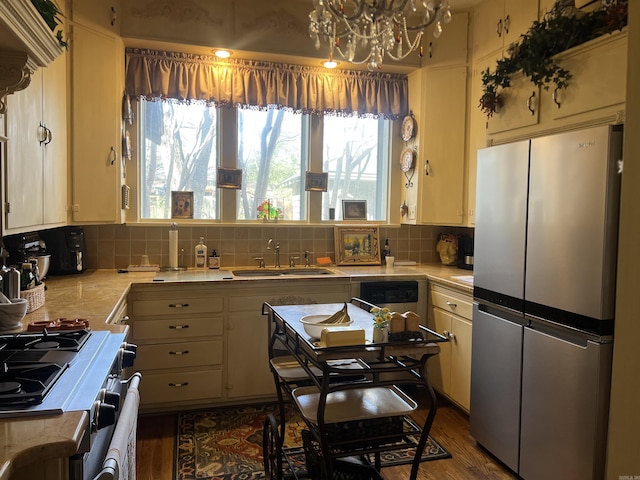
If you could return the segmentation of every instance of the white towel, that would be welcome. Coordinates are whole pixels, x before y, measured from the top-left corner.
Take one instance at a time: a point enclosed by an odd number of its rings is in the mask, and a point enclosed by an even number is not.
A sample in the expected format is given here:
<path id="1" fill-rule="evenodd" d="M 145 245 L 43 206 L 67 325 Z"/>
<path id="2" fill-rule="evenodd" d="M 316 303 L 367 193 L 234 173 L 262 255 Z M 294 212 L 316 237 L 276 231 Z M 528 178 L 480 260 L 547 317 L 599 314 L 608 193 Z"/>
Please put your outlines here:
<path id="1" fill-rule="evenodd" d="M 103 469 L 94 480 L 136 480 L 136 440 L 138 411 L 140 399 L 138 388 L 141 377 L 141 373 L 135 373 L 131 378 L 125 399 L 124 405 L 121 412 L 103 465 Z"/>

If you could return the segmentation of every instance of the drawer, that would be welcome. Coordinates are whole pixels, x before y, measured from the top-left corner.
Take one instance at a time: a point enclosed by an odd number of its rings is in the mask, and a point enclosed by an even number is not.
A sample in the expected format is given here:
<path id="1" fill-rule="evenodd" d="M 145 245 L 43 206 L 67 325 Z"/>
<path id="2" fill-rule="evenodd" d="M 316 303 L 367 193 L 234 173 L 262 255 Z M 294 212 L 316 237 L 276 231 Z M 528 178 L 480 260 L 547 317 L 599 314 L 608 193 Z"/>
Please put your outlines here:
<path id="1" fill-rule="evenodd" d="M 186 315 L 180 318 L 151 320 L 134 320 L 132 324 L 133 338 L 137 341 L 145 340 L 164 339 L 171 341 L 175 341 L 190 337 L 217 336 L 222 335 L 223 331 L 223 317 L 203 318 L 190 318 Z"/>
<path id="2" fill-rule="evenodd" d="M 179 315 L 181 316 L 217 312 L 222 312 L 224 304 L 222 297 L 203 297 L 198 298 L 180 297 L 171 297 L 164 299 L 137 300 L 132 303 L 132 313 L 134 317 L 141 316 L 174 315 Z"/>
<path id="3" fill-rule="evenodd" d="M 222 369 L 200 369 L 183 372 L 165 373 L 149 373 L 142 371 L 143 379 L 140 384 L 140 395 L 142 405 L 149 405 L 161 403 L 178 403 L 201 399 L 218 398 L 222 396 Z"/>
<path id="4" fill-rule="evenodd" d="M 169 368 L 179 368 L 210 365 L 221 365 L 223 356 L 223 346 L 221 340 L 211 340 L 213 341 L 170 343 L 149 345 L 139 345 L 137 352 L 137 356 L 135 362 L 135 367 L 140 370 L 145 370 Z"/>
<path id="5" fill-rule="evenodd" d="M 431 285 L 431 302 L 432 306 L 437 307 L 468 319 L 472 318 L 472 297 L 435 285 Z"/>

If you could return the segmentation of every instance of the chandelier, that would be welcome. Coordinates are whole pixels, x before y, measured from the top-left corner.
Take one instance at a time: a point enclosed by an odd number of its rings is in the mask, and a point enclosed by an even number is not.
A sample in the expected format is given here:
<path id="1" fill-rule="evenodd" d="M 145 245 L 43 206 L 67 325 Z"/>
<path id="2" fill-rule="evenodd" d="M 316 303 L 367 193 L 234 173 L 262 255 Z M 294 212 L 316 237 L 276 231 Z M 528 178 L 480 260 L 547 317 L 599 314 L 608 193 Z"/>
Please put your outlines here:
<path id="1" fill-rule="evenodd" d="M 437 39 L 442 32 L 443 24 L 452 20 L 448 0 L 313 0 L 314 8 L 309 15 L 310 21 L 309 32 L 318 50 L 325 43 L 329 49 L 329 60 L 333 61 L 334 53 L 338 53 L 343 59 L 355 64 L 367 64 L 370 71 L 380 69 L 385 55 L 396 61 L 403 59 L 416 50 L 423 56 L 422 38 L 425 28 L 436 21 L 434 35 Z"/>

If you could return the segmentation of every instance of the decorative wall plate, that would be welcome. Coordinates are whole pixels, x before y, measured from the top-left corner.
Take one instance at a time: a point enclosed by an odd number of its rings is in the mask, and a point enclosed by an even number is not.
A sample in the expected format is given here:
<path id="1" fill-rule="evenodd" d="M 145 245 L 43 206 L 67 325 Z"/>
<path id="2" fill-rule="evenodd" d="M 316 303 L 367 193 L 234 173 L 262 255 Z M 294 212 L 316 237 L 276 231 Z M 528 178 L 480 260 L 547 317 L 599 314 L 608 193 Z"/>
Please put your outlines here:
<path id="1" fill-rule="evenodd" d="M 415 161 L 415 157 L 413 147 L 408 146 L 402 149 L 400 160 L 400 167 L 402 171 L 406 173 L 414 168 Z"/>
<path id="2" fill-rule="evenodd" d="M 412 115 L 408 115 L 404 117 L 401 128 L 401 136 L 404 142 L 411 140 L 415 134 L 415 120 Z"/>

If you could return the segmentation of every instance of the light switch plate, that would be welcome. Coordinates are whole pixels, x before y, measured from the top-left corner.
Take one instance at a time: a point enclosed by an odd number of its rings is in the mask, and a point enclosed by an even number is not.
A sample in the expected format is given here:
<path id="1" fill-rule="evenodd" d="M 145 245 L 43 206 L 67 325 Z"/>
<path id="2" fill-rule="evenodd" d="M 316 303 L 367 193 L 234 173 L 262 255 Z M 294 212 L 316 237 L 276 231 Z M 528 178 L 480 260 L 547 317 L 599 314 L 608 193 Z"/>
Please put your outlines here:
<path id="1" fill-rule="evenodd" d="M 416 218 L 416 205 L 414 204 L 412 205 L 410 205 L 408 209 L 408 219 L 411 220 L 415 220 Z"/>

